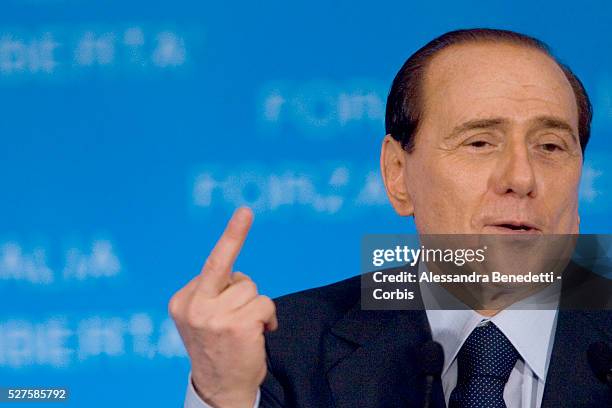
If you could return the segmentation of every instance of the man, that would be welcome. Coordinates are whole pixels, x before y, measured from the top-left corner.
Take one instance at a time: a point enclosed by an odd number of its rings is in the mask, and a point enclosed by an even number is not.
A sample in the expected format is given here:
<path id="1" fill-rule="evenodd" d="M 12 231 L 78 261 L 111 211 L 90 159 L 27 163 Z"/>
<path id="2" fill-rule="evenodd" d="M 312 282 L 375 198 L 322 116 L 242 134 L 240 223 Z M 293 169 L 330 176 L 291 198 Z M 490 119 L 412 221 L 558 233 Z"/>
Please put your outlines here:
<path id="1" fill-rule="evenodd" d="M 431 405 L 457 407 L 610 407 L 610 390 L 596 379 L 586 362 L 585 347 L 594 342 L 610 343 L 612 323 L 608 312 L 533 311 L 463 310 L 367 311 L 360 308 L 360 282 L 358 277 L 280 298 L 275 303 L 258 293 L 255 285 L 245 274 L 231 271 L 253 218 L 249 209 L 237 210 L 199 275 L 173 296 L 169 308 L 191 358 L 192 369 L 185 407 L 384 407 L 423 406 L 423 377 L 417 361 L 421 344 L 432 339 L 441 343 L 445 358 L 441 377 L 434 382 Z M 381 154 L 381 172 L 390 202 L 400 216 L 413 216 L 419 234 L 524 234 L 574 234 L 579 232 L 578 191 L 584 151 L 590 135 L 591 107 L 582 84 L 569 69 L 559 64 L 539 40 L 504 30 L 476 29 L 446 33 L 423 47 L 408 59 L 394 80 L 387 102 L 386 131 Z M 484 366 L 499 369 L 499 373 L 482 374 Z"/>

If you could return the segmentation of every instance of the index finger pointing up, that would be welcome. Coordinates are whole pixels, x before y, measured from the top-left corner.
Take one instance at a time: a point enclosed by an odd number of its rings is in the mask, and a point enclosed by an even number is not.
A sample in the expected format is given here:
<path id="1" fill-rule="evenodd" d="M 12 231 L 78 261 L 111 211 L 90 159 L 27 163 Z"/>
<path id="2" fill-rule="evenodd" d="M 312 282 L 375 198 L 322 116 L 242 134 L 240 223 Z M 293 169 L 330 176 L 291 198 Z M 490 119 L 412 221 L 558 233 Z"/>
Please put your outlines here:
<path id="1" fill-rule="evenodd" d="M 200 284 L 198 286 L 200 291 L 212 297 L 218 295 L 230 282 L 230 277 L 232 268 L 245 240 L 253 220 L 253 214 L 251 209 L 247 207 L 240 207 L 234 213 L 232 217 L 229 221 L 222 235 L 209 255 L 201 272 Z"/>

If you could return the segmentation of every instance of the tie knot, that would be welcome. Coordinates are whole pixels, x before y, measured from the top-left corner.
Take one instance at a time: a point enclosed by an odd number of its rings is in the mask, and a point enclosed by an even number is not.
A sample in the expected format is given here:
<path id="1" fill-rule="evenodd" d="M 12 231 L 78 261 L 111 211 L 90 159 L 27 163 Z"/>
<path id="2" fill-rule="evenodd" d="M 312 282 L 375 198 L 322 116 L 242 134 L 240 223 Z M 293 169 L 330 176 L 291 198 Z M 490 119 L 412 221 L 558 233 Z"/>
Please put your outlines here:
<path id="1" fill-rule="evenodd" d="M 520 356 L 512 344 L 493 322 L 487 322 L 475 328 L 466 340 L 461 349 L 458 356 L 459 379 L 465 380 L 471 377 L 493 377 L 499 379 L 505 383 L 508 379 L 512 370 Z"/>

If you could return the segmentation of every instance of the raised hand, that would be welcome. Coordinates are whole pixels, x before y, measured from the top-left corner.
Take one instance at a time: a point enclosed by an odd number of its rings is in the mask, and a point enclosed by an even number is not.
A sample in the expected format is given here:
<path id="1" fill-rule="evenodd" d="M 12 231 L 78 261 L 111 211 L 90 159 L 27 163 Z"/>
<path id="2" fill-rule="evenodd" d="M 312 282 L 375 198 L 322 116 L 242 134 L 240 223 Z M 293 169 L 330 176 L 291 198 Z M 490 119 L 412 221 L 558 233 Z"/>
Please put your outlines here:
<path id="1" fill-rule="evenodd" d="M 173 296 L 169 303 L 169 311 L 174 320 L 191 359 L 193 383 L 198 393 L 206 403 L 217 408 L 252 407 L 258 390 L 266 375 L 266 363 L 264 331 L 277 329 L 275 305 L 269 297 L 259 295 L 255 283 L 246 275 L 240 272 L 232 272 L 233 265 L 243 245 L 253 220 L 252 210 L 243 207 L 236 210 L 222 235 L 209 255 L 200 274 L 193 279 Z"/>

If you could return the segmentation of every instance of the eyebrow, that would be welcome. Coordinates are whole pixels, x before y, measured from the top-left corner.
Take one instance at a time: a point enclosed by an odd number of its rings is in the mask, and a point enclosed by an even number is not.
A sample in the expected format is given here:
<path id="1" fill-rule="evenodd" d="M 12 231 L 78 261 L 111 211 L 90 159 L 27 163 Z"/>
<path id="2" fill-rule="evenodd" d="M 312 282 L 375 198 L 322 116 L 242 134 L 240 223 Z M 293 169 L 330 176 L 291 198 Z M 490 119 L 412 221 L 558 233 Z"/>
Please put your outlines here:
<path id="1" fill-rule="evenodd" d="M 578 143 L 578 139 L 574 130 L 571 125 L 564 120 L 554 116 L 539 116 L 532 120 L 533 122 L 538 124 L 542 128 L 555 129 L 562 130 L 567 132 L 571 135 L 574 142 Z"/>
<path id="2" fill-rule="evenodd" d="M 457 136 L 466 131 L 472 130 L 492 128 L 500 127 L 504 125 L 508 124 L 508 120 L 503 118 L 488 118 L 484 119 L 480 119 L 470 120 L 459 125 L 454 128 L 446 139 L 451 139 Z"/>
<path id="3" fill-rule="evenodd" d="M 465 131 L 492 128 L 498 128 L 510 123 L 506 118 L 486 118 L 484 119 L 480 119 L 470 120 L 459 125 L 454 128 L 446 139 L 451 139 L 456 137 Z M 575 132 L 571 125 L 564 120 L 554 116 L 544 115 L 535 118 L 530 121 L 535 124 L 540 128 L 545 128 L 562 130 L 568 132 L 573 138 L 574 142 L 578 142 Z"/>

